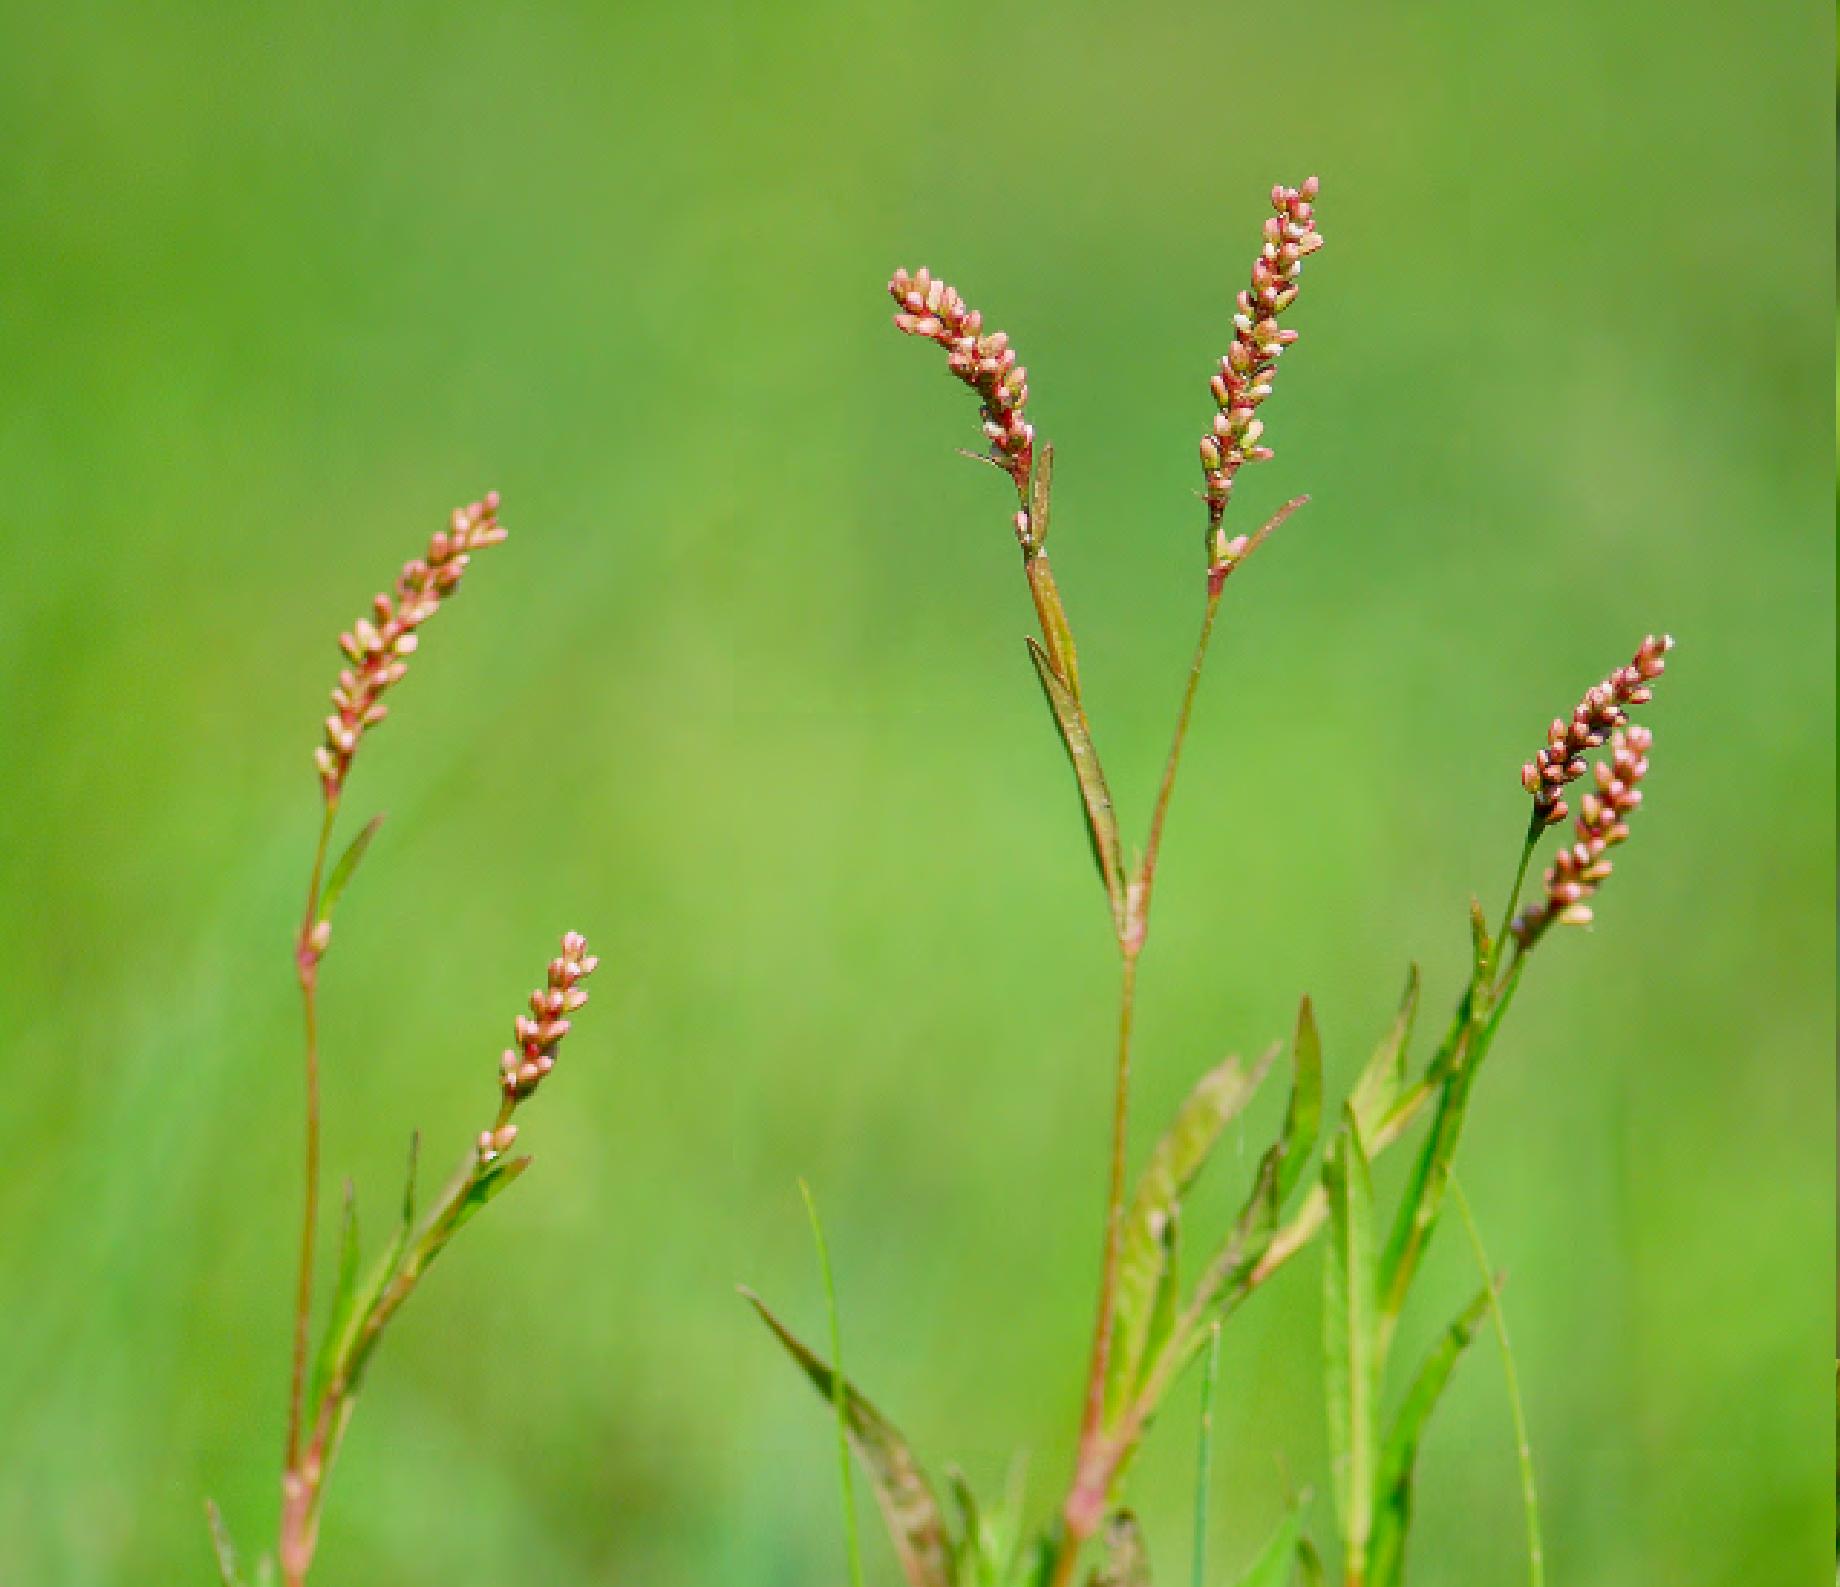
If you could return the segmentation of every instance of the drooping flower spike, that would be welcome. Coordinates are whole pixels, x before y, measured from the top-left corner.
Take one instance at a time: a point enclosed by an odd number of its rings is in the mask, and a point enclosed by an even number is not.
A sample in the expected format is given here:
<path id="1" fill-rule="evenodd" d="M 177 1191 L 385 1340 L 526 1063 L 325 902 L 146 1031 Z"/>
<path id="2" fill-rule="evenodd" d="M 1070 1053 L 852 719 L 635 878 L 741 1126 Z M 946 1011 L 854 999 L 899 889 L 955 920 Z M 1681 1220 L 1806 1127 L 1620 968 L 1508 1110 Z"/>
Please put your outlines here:
<path id="1" fill-rule="evenodd" d="M 314 752 L 324 795 L 329 804 L 337 800 L 361 737 L 388 714 L 381 697 L 407 672 L 408 659 L 418 646 L 418 629 L 456 588 L 474 552 L 505 540 L 506 532 L 497 519 L 499 496 L 496 492 L 453 513 L 449 528 L 434 533 L 426 555 L 405 564 L 390 594 L 378 593 L 369 616 L 358 620 L 338 641 L 348 661 L 331 696 L 335 711 L 324 720 L 324 741 Z"/>
<path id="2" fill-rule="evenodd" d="M 1535 810 L 1549 826 L 1563 821 L 1570 811 L 1562 795 L 1563 788 L 1587 772 L 1587 752 L 1603 745 L 1613 732 L 1628 725 L 1628 709 L 1648 703 L 1653 698 L 1652 684 L 1665 670 L 1665 656 L 1675 645 L 1671 636 L 1647 635 L 1631 660 L 1587 691 L 1568 721 L 1556 717 L 1550 726 L 1546 745 L 1521 769 L 1522 784 L 1533 797 Z"/>

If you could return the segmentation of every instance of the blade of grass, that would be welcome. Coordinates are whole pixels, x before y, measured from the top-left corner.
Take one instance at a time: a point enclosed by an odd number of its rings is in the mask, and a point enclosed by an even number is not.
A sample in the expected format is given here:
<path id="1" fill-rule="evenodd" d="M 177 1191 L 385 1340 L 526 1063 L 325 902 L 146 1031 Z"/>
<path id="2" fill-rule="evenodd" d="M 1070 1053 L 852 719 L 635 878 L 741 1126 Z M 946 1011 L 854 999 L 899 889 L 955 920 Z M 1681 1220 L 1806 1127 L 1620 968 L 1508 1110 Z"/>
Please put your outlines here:
<path id="1" fill-rule="evenodd" d="M 863 1587 L 864 1579 L 850 1453 L 848 1406 L 840 1337 L 840 1327 L 831 1262 L 819 1212 L 809 1185 L 801 1178 L 799 1186 L 809 1220 L 818 1257 L 826 1304 L 832 1368 L 831 1397 L 836 1419 L 840 1490 L 852 1587 Z"/>
<path id="2" fill-rule="evenodd" d="M 1192 1587 L 1205 1587 L 1209 1492 L 1211 1484 L 1212 1402 L 1217 1376 L 1221 1323 L 1217 1320 L 1212 1323 L 1202 1382 L 1197 1453 L 1193 1532 Z"/>
<path id="3" fill-rule="evenodd" d="M 1543 1543 L 1536 1478 L 1517 1368 L 1497 1288 L 1489 1286 L 1489 1311 L 1502 1359 L 1515 1438 L 1527 1536 L 1529 1587 L 1544 1587 Z M 1473 1212 L 1458 1180 L 1453 1176 L 1450 1188 L 1483 1280 L 1489 1280 L 1491 1269 Z"/>

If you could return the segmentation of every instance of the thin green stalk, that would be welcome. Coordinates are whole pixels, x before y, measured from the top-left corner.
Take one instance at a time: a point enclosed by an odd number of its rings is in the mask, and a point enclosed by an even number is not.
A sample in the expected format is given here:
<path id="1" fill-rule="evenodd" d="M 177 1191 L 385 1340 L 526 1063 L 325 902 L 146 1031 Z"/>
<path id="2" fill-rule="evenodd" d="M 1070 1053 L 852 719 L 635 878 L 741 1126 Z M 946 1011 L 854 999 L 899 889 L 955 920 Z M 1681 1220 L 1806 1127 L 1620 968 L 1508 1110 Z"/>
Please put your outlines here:
<path id="1" fill-rule="evenodd" d="M 1500 923 L 1490 948 L 1490 954 L 1483 985 L 1492 988 L 1496 972 L 1499 968 L 1504 944 L 1508 938 L 1533 854 L 1546 827 L 1544 817 L 1536 810 L 1532 817 L 1523 845 L 1516 873 Z"/>
<path id="2" fill-rule="evenodd" d="M 863 1587 L 864 1580 L 849 1446 L 845 1370 L 842 1356 L 838 1307 L 828 1246 L 814 1196 L 803 1178 L 799 1183 L 816 1247 L 827 1308 L 832 1369 L 833 1401 L 837 1427 L 840 1490 L 852 1587 Z"/>
<path id="3" fill-rule="evenodd" d="M 297 970 L 302 992 L 305 1057 L 305 1131 L 303 1215 L 297 1280 L 285 1468 L 291 1474 L 298 1465 L 306 1368 L 310 1341 L 312 1291 L 319 1193 L 320 1121 L 317 1002 L 317 969 L 319 954 L 311 939 L 318 912 L 323 875 L 337 809 L 337 798 L 328 798 L 325 807 L 313 861 L 305 911 L 296 950 Z"/>
<path id="4" fill-rule="evenodd" d="M 1517 1369 L 1497 1288 L 1474 1214 L 1454 1173 L 1449 1186 L 1468 1236 L 1478 1266 L 1488 1287 L 1489 1309 L 1502 1360 L 1516 1442 L 1527 1542 L 1530 1587 L 1544 1587 L 1543 1544 L 1535 1470 Z"/>
<path id="5" fill-rule="evenodd" d="M 1210 584 L 1202 624 L 1189 669 L 1175 727 L 1154 806 L 1131 913 L 1131 929 L 1139 946 L 1147 930 L 1150 899 L 1165 823 L 1220 602 L 1223 585 Z"/>
<path id="6" fill-rule="evenodd" d="M 1205 1587 L 1209 1492 L 1211 1484 L 1212 1404 L 1217 1375 L 1221 1330 L 1219 1320 L 1211 1325 L 1201 1391 L 1193 1538 L 1192 1587 Z"/>

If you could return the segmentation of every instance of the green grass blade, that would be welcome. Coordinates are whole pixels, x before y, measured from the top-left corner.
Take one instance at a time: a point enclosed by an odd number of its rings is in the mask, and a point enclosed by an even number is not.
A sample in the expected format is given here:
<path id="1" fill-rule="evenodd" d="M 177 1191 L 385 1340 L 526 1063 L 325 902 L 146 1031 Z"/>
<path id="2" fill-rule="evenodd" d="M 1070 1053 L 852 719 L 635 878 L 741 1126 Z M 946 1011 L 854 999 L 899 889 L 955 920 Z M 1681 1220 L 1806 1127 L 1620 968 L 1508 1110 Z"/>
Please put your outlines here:
<path id="1" fill-rule="evenodd" d="M 1300 1179 L 1320 1132 L 1323 1100 L 1323 1066 L 1321 1041 L 1310 999 L 1306 994 L 1300 1001 L 1297 1023 L 1293 1041 L 1293 1087 L 1280 1141 L 1281 1152 L 1277 1165 L 1274 1219 Z"/>
<path id="2" fill-rule="evenodd" d="M 1108 1417 L 1124 1405 L 1137 1390 L 1140 1366 L 1152 1356 L 1158 1305 L 1166 1297 L 1175 1244 L 1174 1231 L 1181 1201 L 1205 1165 L 1228 1123 L 1243 1110 L 1258 1088 L 1278 1050 L 1274 1046 L 1248 1071 L 1232 1056 L 1203 1075 L 1182 1103 L 1171 1125 L 1149 1156 L 1126 1214 L 1119 1255 L 1113 1340 L 1108 1371 L 1107 1400 Z"/>
<path id="3" fill-rule="evenodd" d="M 1209 1498 L 1211 1486 L 1211 1467 L 1213 1416 L 1213 1397 L 1217 1376 L 1221 1325 L 1218 1320 L 1211 1324 L 1201 1390 L 1193 1522 L 1192 1587 L 1205 1587 Z"/>
<path id="4" fill-rule="evenodd" d="M 1055 672 L 1046 652 L 1035 639 L 1028 639 L 1029 652 L 1069 756 L 1081 796 L 1094 857 L 1112 905 L 1115 921 L 1124 919 L 1126 882 L 1117 818 L 1085 717 L 1076 697 Z"/>
<path id="5" fill-rule="evenodd" d="M 1434 1344 L 1414 1380 L 1388 1434 L 1375 1479 L 1376 1507 L 1369 1563 L 1368 1587 L 1398 1587 L 1403 1571 L 1404 1549 L 1410 1522 L 1413 1477 L 1418 1449 L 1425 1429 L 1458 1361 L 1470 1342 L 1493 1293 L 1493 1284 L 1487 1282 Z"/>
<path id="6" fill-rule="evenodd" d="M 827 1403 L 833 1404 L 840 1385 L 846 1411 L 846 1428 L 851 1447 L 871 1477 L 879 1506 L 910 1587 L 952 1587 L 952 1551 L 948 1527 L 935 1493 L 904 1438 L 858 1390 L 792 1333 L 757 1295 L 743 1287 L 742 1294 Z"/>
<path id="7" fill-rule="evenodd" d="M 821 1278 L 826 1303 L 831 1355 L 834 1366 L 830 1396 L 836 1419 L 840 1493 L 852 1587 L 862 1587 L 864 1582 L 849 1441 L 849 1422 L 841 1345 L 840 1322 L 828 1245 L 814 1196 L 803 1178 L 798 1183 L 806 1209 L 819 1262 Z"/>
<path id="8" fill-rule="evenodd" d="M 1497 1286 L 1489 1288 L 1489 1310 L 1502 1361 L 1516 1443 L 1527 1542 L 1529 1587 L 1545 1587 L 1543 1544 L 1536 1476 L 1518 1374 Z M 1453 1175 L 1450 1189 L 1484 1281 L 1490 1280 L 1491 1270 L 1476 1220 L 1460 1184 Z"/>
<path id="9" fill-rule="evenodd" d="M 1364 1580 L 1372 1525 L 1377 1463 L 1377 1404 L 1382 1357 L 1378 1331 L 1372 1193 L 1369 1168 L 1350 1108 L 1331 1145 L 1322 1173 L 1330 1207 L 1330 1237 L 1326 1256 L 1324 1301 L 1325 1389 L 1336 1509 L 1344 1547 L 1344 1569 L 1351 1581 Z"/>

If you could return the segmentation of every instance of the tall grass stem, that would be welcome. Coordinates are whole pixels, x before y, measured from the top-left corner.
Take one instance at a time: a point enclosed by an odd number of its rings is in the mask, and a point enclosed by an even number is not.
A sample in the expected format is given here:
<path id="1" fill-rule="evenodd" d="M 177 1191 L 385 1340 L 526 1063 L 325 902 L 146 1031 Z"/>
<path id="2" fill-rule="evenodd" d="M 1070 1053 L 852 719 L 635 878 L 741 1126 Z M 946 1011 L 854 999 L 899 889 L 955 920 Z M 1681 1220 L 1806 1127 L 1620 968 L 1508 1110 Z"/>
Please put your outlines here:
<path id="1" fill-rule="evenodd" d="M 832 1399 L 836 1419 L 840 1491 L 850 1575 L 851 1587 L 863 1587 L 864 1581 L 848 1432 L 847 1389 L 841 1343 L 840 1322 L 828 1245 L 814 1196 L 807 1182 L 801 1178 L 798 1183 L 808 1216 L 818 1257 L 827 1313 L 832 1371 Z"/>

